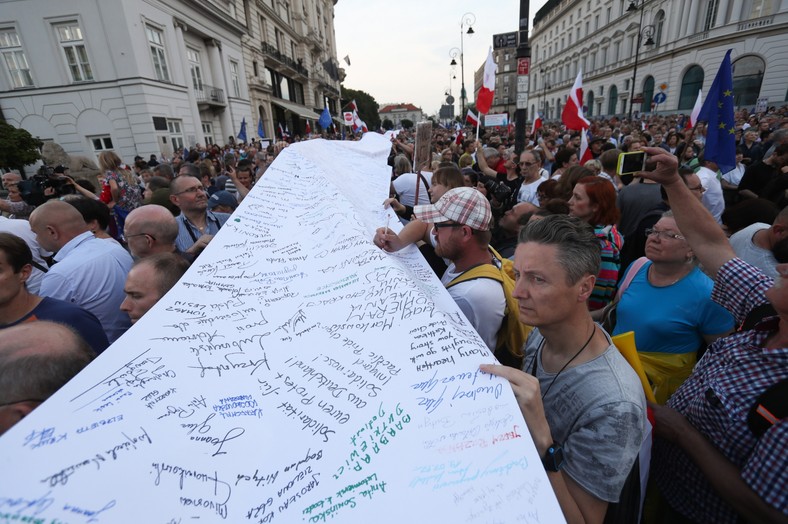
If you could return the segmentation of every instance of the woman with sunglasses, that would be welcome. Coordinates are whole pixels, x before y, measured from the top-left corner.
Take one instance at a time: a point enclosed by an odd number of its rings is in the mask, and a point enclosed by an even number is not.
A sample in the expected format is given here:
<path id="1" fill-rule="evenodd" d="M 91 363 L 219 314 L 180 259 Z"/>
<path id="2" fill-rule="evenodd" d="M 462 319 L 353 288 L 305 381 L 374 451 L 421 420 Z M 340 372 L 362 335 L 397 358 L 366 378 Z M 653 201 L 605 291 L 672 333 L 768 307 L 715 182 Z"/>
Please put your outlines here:
<path id="1" fill-rule="evenodd" d="M 646 256 L 633 263 L 622 281 L 613 335 L 634 331 L 636 345 L 642 363 L 658 403 L 664 404 L 672 393 L 687 379 L 696 362 L 699 349 L 733 330 L 733 318 L 725 309 L 711 300 L 713 281 L 698 268 L 693 251 L 679 230 L 671 211 L 666 211 L 652 229 L 647 229 Z"/>

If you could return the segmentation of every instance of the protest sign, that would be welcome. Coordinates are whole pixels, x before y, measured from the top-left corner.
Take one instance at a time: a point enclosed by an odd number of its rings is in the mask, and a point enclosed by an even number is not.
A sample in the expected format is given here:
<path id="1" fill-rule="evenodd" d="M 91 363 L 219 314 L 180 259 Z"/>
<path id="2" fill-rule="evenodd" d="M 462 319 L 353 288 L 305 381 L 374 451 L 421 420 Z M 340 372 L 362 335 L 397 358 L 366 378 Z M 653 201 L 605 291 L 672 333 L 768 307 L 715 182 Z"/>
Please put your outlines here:
<path id="1" fill-rule="evenodd" d="M 560 522 L 564 520 L 508 383 L 478 371 L 479 363 L 492 362 L 491 354 L 414 248 L 390 255 L 371 244 L 374 229 L 394 221 L 381 206 L 389 187 L 388 140 L 370 132 L 359 142 L 304 141 L 285 149 L 181 281 L 153 309 L 77 377 L 0 438 L 0 522 L 92 523 L 189 522 L 406 522 Z"/>

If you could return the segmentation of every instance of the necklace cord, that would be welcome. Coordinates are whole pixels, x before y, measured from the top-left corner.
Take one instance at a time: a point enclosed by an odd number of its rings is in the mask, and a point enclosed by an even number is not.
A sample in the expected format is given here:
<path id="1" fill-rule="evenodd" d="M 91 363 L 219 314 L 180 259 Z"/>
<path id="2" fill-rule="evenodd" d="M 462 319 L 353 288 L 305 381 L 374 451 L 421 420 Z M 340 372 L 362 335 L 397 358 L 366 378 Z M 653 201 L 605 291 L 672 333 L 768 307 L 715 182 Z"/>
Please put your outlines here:
<path id="1" fill-rule="evenodd" d="M 593 328 L 591 334 L 585 343 L 575 355 L 567 361 L 554 377 L 543 394 L 541 398 L 543 400 L 557 379 L 560 374 L 566 369 L 568 365 L 578 357 L 587 347 L 590 343 L 594 336 L 596 332 L 596 324 L 593 324 Z M 535 359 L 534 368 L 534 376 L 536 376 L 536 361 Z M 534 358 L 538 358 L 538 351 Z"/>

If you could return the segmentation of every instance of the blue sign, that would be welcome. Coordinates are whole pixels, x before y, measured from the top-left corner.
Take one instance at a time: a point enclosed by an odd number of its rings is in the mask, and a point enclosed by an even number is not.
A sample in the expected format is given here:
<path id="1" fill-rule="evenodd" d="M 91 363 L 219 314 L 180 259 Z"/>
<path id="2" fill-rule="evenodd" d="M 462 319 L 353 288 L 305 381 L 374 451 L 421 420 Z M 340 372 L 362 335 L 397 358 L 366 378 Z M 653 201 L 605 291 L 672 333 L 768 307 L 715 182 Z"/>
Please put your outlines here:
<path id="1" fill-rule="evenodd" d="M 656 104 L 660 104 L 665 102 L 667 97 L 667 95 L 663 92 L 659 92 L 654 96 L 653 101 Z"/>

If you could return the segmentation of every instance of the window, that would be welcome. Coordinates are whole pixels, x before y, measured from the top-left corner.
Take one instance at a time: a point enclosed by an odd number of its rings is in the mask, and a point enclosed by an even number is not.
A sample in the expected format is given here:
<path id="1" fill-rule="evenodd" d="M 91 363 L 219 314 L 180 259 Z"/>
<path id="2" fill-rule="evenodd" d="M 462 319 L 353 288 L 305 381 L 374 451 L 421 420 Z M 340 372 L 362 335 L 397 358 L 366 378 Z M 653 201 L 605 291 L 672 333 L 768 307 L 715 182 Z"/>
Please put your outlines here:
<path id="1" fill-rule="evenodd" d="M 586 103 L 587 104 L 585 116 L 593 116 L 594 97 L 594 93 L 593 91 L 589 91 L 587 96 Z"/>
<path id="2" fill-rule="evenodd" d="M 260 18 L 260 35 L 261 41 L 265 42 L 267 40 L 266 35 L 267 31 L 266 30 L 266 22 L 265 18 L 261 17 Z"/>
<path id="3" fill-rule="evenodd" d="M 97 136 L 93 137 L 88 137 L 92 144 L 94 152 L 98 153 L 106 151 L 110 151 L 114 149 L 112 141 L 110 136 Z"/>
<path id="4" fill-rule="evenodd" d="M 21 88 L 33 86 L 33 80 L 30 72 L 30 68 L 25 55 L 21 47 L 20 40 L 15 30 L 2 30 L 0 33 L 0 52 L 2 56 L 10 77 L 11 83 L 14 88 Z"/>
<path id="5" fill-rule="evenodd" d="M 170 136 L 170 139 L 173 150 L 182 149 L 184 145 L 182 130 L 182 124 L 180 120 L 172 120 L 168 119 L 167 122 L 168 132 Z"/>
<path id="6" fill-rule="evenodd" d="M 642 95 L 643 97 L 643 101 L 641 105 L 641 113 L 646 113 L 650 112 L 651 108 L 651 103 L 654 96 L 654 90 L 655 82 L 654 77 L 649 75 L 644 82 Z"/>
<path id="7" fill-rule="evenodd" d="M 774 7 L 775 2 L 772 0 L 753 0 L 749 18 L 752 19 L 767 16 L 775 13 Z"/>
<path id="8" fill-rule="evenodd" d="M 504 64 L 504 72 L 509 72 L 510 70 L 510 64 Z"/>
<path id="9" fill-rule="evenodd" d="M 162 31 L 146 24 L 146 33 L 156 78 L 160 81 L 170 82 Z"/>
<path id="10" fill-rule="evenodd" d="M 594 24 L 595 30 L 598 30 L 599 28 L 599 19 L 600 21 L 599 15 L 595 15 L 594 20 Z"/>
<path id="11" fill-rule="evenodd" d="M 187 59 L 189 63 L 191 80 L 192 80 L 192 86 L 195 91 L 202 91 L 203 87 L 203 83 L 201 73 L 200 56 L 199 51 L 191 48 L 186 48 Z"/>
<path id="12" fill-rule="evenodd" d="M 734 106 L 747 106 L 755 104 L 760 93 L 765 67 L 765 62 L 759 57 L 751 55 L 739 58 L 732 64 L 733 72 L 733 82 Z"/>
<path id="13" fill-rule="evenodd" d="M 616 110 L 618 99 L 618 95 L 617 88 L 614 84 L 609 90 L 608 101 L 608 115 L 612 116 L 616 114 Z"/>
<path id="14" fill-rule="evenodd" d="M 589 71 L 594 71 L 596 67 L 596 52 L 592 52 L 589 59 L 588 68 Z"/>
<path id="15" fill-rule="evenodd" d="M 704 22 L 704 31 L 707 31 L 714 27 L 718 9 L 719 5 L 718 0 L 708 0 L 706 8 L 706 14 Z M 691 31 L 694 28 L 690 28 Z"/>
<path id="16" fill-rule="evenodd" d="M 296 45 L 294 41 L 292 41 L 291 40 L 290 45 L 291 59 L 292 57 L 295 61 L 298 57 L 297 56 Z"/>
<path id="17" fill-rule="evenodd" d="M 658 47 L 661 43 L 662 35 L 664 27 L 665 17 L 665 12 L 661 9 L 657 14 L 655 18 L 655 30 L 653 39 L 655 43 L 655 47 Z"/>
<path id="18" fill-rule="evenodd" d="M 613 43 L 613 50 L 612 63 L 616 63 L 619 59 L 620 50 L 620 46 L 621 42 L 619 41 Z"/>
<path id="19" fill-rule="evenodd" d="M 254 77 L 258 77 L 259 75 L 259 70 L 258 63 L 257 61 L 253 61 L 252 66 L 253 64 L 253 73 Z"/>
<path id="20" fill-rule="evenodd" d="M 240 84 L 239 62 L 230 59 L 229 64 L 230 71 L 232 90 L 233 96 L 239 99 L 241 95 Z"/>
<path id="21" fill-rule="evenodd" d="M 587 21 L 585 23 L 585 34 L 586 36 L 590 36 L 590 23 L 591 22 Z"/>
<path id="22" fill-rule="evenodd" d="M 277 50 L 281 51 L 281 46 L 282 34 L 278 28 L 275 28 L 275 45 Z"/>
<path id="23" fill-rule="evenodd" d="M 612 16 L 612 9 L 613 8 L 609 7 L 607 9 L 607 18 L 606 23 L 609 24 L 611 20 Z"/>
<path id="24" fill-rule="evenodd" d="M 690 110 L 693 108 L 699 92 L 703 85 L 704 77 L 704 71 L 699 65 L 692 65 L 685 73 L 682 80 L 681 88 L 679 98 L 678 110 Z"/>
<path id="25" fill-rule="evenodd" d="M 205 137 L 206 145 L 211 145 L 215 144 L 215 139 L 213 133 L 213 128 L 212 123 L 208 122 L 202 122 L 202 130 Z"/>
<path id="26" fill-rule="evenodd" d="M 510 53 L 506 52 L 504 54 L 504 59 L 505 61 L 509 61 L 510 59 Z"/>
<path id="27" fill-rule="evenodd" d="M 509 75 L 504 75 L 503 79 L 503 83 L 508 85 L 510 77 Z"/>
<path id="28" fill-rule="evenodd" d="M 80 27 L 75 23 L 70 23 L 56 26 L 57 33 L 66 61 L 73 82 L 80 82 L 93 80 L 92 70 L 89 62 L 83 37 Z"/>

